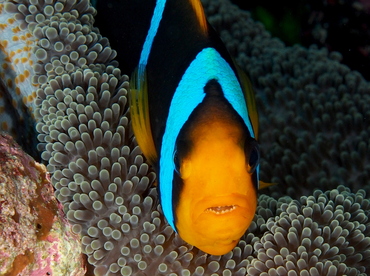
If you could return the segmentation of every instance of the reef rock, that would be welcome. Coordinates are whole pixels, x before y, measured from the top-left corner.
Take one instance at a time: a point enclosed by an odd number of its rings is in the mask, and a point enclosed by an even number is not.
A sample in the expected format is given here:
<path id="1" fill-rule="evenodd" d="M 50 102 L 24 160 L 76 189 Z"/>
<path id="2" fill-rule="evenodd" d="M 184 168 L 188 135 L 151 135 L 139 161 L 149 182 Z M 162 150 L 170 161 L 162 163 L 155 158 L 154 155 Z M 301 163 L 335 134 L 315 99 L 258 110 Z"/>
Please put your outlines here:
<path id="1" fill-rule="evenodd" d="M 66 221 L 61 205 L 55 200 L 53 188 L 50 182 L 50 178 L 45 166 L 36 162 L 19 147 L 10 136 L 0 133 L 0 274 L 9 276 L 16 275 L 38 276 L 49 275 L 84 275 L 86 270 L 79 237 L 72 232 L 70 224 Z"/>

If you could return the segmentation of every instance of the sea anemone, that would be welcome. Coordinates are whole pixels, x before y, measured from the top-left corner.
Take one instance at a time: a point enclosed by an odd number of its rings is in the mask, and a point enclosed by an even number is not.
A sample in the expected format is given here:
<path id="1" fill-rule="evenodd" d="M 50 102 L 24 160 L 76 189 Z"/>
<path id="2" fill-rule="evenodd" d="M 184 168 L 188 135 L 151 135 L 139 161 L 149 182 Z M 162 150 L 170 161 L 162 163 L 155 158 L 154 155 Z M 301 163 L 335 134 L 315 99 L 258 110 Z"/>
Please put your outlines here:
<path id="1" fill-rule="evenodd" d="M 260 239 L 254 243 L 255 257 L 247 267 L 248 275 L 368 275 L 370 268 L 368 264 L 370 256 L 370 223 L 369 219 L 370 209 L 370 200 L 365 198 L 365 191 L 359 190 L 355 195 L 346 187 L 340 186 L 336 189 L 324 192 L 317 190 L 310 196 L 303 196 L 298 200 L 282 198 L 275 202 L 276 210 L 275 215 L 268 218 L 264 216 L 262 225 L 267 228 Z M 261 196 L 259 205 L 270 200 Z"/>

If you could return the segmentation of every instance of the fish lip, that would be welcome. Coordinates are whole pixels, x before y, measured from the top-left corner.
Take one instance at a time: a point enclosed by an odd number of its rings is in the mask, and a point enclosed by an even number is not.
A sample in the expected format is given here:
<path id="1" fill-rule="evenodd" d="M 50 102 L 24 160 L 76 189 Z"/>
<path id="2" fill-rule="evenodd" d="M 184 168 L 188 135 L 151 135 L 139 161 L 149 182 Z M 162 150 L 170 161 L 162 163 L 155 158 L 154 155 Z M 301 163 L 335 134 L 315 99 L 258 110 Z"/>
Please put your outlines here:
<path id="1" fill-rule="evenodd" d="M 235 193 L 227 195 L 220 196 L 208 197 L 200 199 L 196 205 L 195 203 L 195 209 L 194 218 L 198 218 L 201 214 L 206 214 L 225 215 L 233 213 L 233 211 L 237 210 L 240 208 L 247 208 L 249 204 L 247 204 L 249 197 L 245 195 Z M 226 210 L 223 213 L 222 210 Z"/>
<path id="2" fill-rule="evenodd" d="M 234 211 L 239 206 L 234 204 L 235 205 L 221 205 L 209 207 L 204 210 L 204 212 L 208 212 L 213 213 L 219 215 L 220 215 Z"/>

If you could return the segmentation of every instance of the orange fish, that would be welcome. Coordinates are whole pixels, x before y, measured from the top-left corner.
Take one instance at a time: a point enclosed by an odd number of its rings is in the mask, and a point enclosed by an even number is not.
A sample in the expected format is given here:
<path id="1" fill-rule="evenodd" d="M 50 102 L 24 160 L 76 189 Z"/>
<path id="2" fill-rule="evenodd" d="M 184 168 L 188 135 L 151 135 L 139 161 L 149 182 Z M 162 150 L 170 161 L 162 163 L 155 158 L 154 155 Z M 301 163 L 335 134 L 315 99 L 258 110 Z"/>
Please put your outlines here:
<path id="1" fill-rule="evenodd" d="M 255 214 L 257 203 L 259 160 L 259 149 L 257 141 L 258 121 L 256 106 L 249 78 L 239 70 L 220 39 L 206 20 L 203 9 L 199 0 L 169 0 L 139 1 L 126 1 L 127 13 L 122 15 L 122 37 L 127 39 L 123 59 L 123 63 L 137 65 L 130 83 L 130 103 L 132 124 L 136 138 L 147 160 L 153 165 L 157 172 L 160 200 L 163 212 L 168 222 L 181 238 L 207 253 L 217 255 L 225 254 L 234 248 L 249 226 Z M 141 21 L 132 18 L 148 15 Z M 133 48 L 131 42 L 140 49 Z"/>

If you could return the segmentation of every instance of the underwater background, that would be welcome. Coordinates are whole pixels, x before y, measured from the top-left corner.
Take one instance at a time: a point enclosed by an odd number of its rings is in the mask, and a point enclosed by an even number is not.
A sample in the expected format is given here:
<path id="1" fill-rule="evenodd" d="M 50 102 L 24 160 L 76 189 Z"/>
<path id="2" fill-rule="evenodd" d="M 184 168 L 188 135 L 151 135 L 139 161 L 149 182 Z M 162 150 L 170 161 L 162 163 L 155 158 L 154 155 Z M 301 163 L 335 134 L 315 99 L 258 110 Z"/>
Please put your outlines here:
<path id="1" fill-rule="evenodd" d="M 370 2 L 365 0 L 361 1 L 301 1 L 296 1 L 286 0 L 278 2 L 262 1 L 243 1 L 233 0 L 231 2 L 237 5 L 242 9 L 251 12 L 253 19 L 257 20 L 263 23 L 265 27 L 272 35 L 280 38 L 288 46 L 295 44 L 299 44 L 305 47 L 315 44 L 321 47 L 325 47 L 330 51 L 339 51 L 342 55 L 342 63 L 346 64 L 353 70 L 359 71 L 363 75 L 365 79 L 369 80 L 370 76 L 370 69 L 369 64 L 370 54 L 370 32 L 368 24 L 370 9 Z"/>

